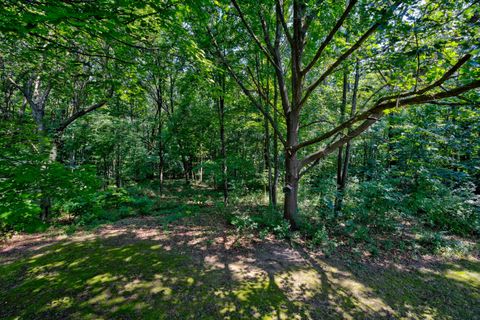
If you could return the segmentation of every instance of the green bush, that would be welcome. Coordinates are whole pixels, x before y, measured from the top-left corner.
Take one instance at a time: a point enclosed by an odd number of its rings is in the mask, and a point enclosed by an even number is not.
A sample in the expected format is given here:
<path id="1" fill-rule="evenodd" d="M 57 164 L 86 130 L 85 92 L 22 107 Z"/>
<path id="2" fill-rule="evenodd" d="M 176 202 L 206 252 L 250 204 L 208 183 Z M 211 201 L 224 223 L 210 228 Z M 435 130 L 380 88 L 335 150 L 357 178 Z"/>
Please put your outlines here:
<path id="1" fill-rule="evenodd" d="M 145 196 L 141 197 L 135 198 L 130 202 L 130 206 L 136 211 L 138 215 L 143 216 L 150 215 L 153 213 L 154 209 L 155 202 L 149 198 Z"/>
<path id="2" fill-rule="evenodd" d="M 98 189 L 99 181 L 96 176 L 96 167 L 86 165 L 73 168 L 49 160 L 46 151 L 50 145 L 48 141 L 40 141 L 38 149 L 45 152 L 32 153 L 27 146 L 16 143 L 19 135 L 5 139 L 11 143 L 7 148 L 0 144 L 0 222 L 13 230 L 30 232 L 43 230 L 47 225 L 39 219 L 41 199 L 48 198 L 52 205 L 49 218 L 54 218 L 65 209 L 76 215 L 80 215 L 89 210 L 91 196 Z"/>
<path id="3" fill-rule="evenodd" d="M 69 199 L 65 201 L 61 204 L 61 210 L 66 213 L 72 214 L 77 219 L 85 215 L 91 214 L 95 215 L 102 210 L 101 205 L 99 202 L 99 196 L 102 195 L 98 192 L 90 194 L 81 194 L 75 198 Z"/>
<path id="4" fill-rule="evenodd" d="M 447 245 L 447 241 L 444 238 L 443 233 L 439 232 L 424 232 L 417 241 L 417 243 L 431 252 L 436 253 L 438 253 L 441 249 Z"/>
<path id="5" fill-rule="evenodd" d="M 250 215 L 246 214 L 241 214 L 239 215 L 235 215 L 231 218 L 230 223 L 235 227 L 237 232 L 242 233 L 249 232 L 253 232 L 257 230 L 258 228 L 258 223 L 254 221 Z"/>
<path id="6" fill-rule="evenodd" d="M 278 239 L 286 239 L 290 238 L 291 228 L 289 222 L 283 219 L 279 212 L 270 208 L 264 208 L 266 209 L 261 209 L 253 214 L 245 212 L 240 214 L 227 216 L 227 220 L 235 227 L 237 232 L 245 234 L 246 233 L 250 233 L 252 234 L 257 232 L 261 238 L 265 238 L 269 233 L 273 233 Z"/>
<path id="7" fill-rule="evenodd" d="M 310 246 L 313 247 L 317 247 L 322 245 L 326 243 L 329 239 L 328 233 L 324 225 L 318 230 L 316 231 L 312 238 L 310 242 Z"/>
<path id="8" fill-rule="evenodd" d="M 358 188 L 352 196 L 344 210 L 344 214 L 346 219 L 346 227 L 348 234 L 354 232 L 355 239 L 363 240 L 367 238 L 368 230 L 380 233 L 385 232 L 389 232 L 395 230 L 397 226 L 397 222 L 394 218 L 399 215 L 398 207 L 402 199 L 402 195 L 392 184 L 387 181 L 368 181 L 360 183 Z"/>
<path id="9" fill-rule="evenodd" d="M 434 179 L 423 178 L 419 180 L 417 188 L 407 199 L 406 206 L 411 210 L 410 212 L 422 218 L 429 227 L 440 230 L 449 231 L 456 234 L 465 235 L 475 233 L 480 235 L 480 200 L 474 194 L 474 186 L 470 185 L 465 185 L 452 190 L 448 188 L 439 181 Z"/>
<path id="10" fill-rule="evenodd" d="M 291 227 L 289 222 L 285 220 L 282 220 L 281 222 L 274 226 L 272 230 L 276 237 L 280 239 L 286 239 L 290 237 L 290 229 Z"/>
<path id="11" fill-rule="evenodd" d="M 109 186 L 105 191 L 100 192 L 98 198 L 98 202 L 102 208 L 118 208 L 122 206 L 127 206 L 133 201 L 132 198 L 126 189 L 113 186 Z"/>

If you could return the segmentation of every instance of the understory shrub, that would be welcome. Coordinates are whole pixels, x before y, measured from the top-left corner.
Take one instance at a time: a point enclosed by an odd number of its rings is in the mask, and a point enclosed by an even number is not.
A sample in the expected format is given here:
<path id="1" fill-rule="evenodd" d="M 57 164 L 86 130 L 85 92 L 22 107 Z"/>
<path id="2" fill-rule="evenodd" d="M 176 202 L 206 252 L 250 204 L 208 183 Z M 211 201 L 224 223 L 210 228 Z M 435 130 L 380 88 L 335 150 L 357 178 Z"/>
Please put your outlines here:
<path id="1" fill-rule="evenodd" d="M 357 240 L 365 240 L 368 236 L 369 231 L 380 233 L 396 230 L 397 224 L 395 217 L 399 215 L 399 204 L 402 200 L 402 195 L 387 181 L 366 181 L 359 184 L 358 188 L 352 192 L 346 205 L 343 211 L 343 215 L 345 219 L 345 225 L 347 233 L 352 234 Z"/>
<path id="2" fill-rule="evenodd" d="M 49 161 L 48 151 L 52 143 L 46 139 L 38 137 L 27 130 L 13 134 L 8 127 L 5 139 L 0 139 L 0 223 L 4 226 L 2 229 L 31 232 L 44 230 L 48 225 L 40 220 L 40 202 L 44 199 L 50 199 L 51 209 L 48 218 L 52 220 L 59 217 L 64 208 L 77 215 L 88 210 L 91 195 L 98 189 L 99 185 L 95 166 L 87 165 L 72 167 L 56 162 Z M 37 143 L 36 152 L 32 151 L 30 144 L 22 144 L 24 140 Z M 0 133 L 4 133 L 5 128 L 0 128 Z"/>
<path id="3" fill-rule="evenodd" d="M 244 234 L 247 233 L 258 233 L 261 238 L 265 238 L 270 233 L 274 234 L 277 238 L 282 239 L 290 238 L 291 232 L 291 227 L 288 221 L 283 219 L 281 213 L 271 208 L 263 208 L 254 213 L 248 212 L 227 215 L 227 220 L 236 228 L 237 232 Z"/>
<path id="4" fill-rule="evenodd" d="M 448 188 L 439 181 L 434 179 L 428 179 L 424 178 L 419 180 L 417 188 L 406 200 L 405 206 L 410 210 L 410 213 L 418 216 L 424 221 L 427 226 L 439 230 L 449 231 L 455 234 L 461 235 L 474 234 L 480 234 L 480 197 L 474 194 L 474 186 L 470 184 L 464 185 L 452 190 Z"/>
<path id="5" fill-rule="evenodd" d="M 130 203 L 131 208 L 135 210 L 138 215 L 143 216 L 151 215 L 153 213 L 154 209 L 155 201 L 154 201 L 148 197 L 144 196 L 142 197 L 134 198 Z"/>
<path id="6" fill-rule="evenodd" d="M 230 221 L 229 222 L 235 227 L 237 232 L 240 233 L 253 232 L 257 230 L 258 226 L 257 222 L 254 221 L 250 215 L 246 214 L 240 214 L 238 215 L 234 215 L 232 216 Z"/>

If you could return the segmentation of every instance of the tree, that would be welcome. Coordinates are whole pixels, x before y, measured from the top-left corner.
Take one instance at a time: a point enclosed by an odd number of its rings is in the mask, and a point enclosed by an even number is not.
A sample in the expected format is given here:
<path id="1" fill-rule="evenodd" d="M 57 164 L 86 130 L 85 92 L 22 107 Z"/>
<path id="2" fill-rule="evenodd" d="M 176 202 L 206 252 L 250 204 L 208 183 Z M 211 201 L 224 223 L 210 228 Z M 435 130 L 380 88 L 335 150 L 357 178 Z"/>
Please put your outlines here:
<path id="1" fill-rule="evenodd" d="M 310 168 L 347 143 L 367 130 L 390 110 L 459 96 L 464 93 L 480 87 L 480 79 L 462 79 L 456 87 L 439 91 L 456 74 L 462 75 L 461 67 L 472 58 L 471 47 L 461 45 L 454 55 L 458 57 L 453 66 L 448 66 L 453 58 L 441 60 L 445 40 L 454 41 L 448 33 L 435 44 L 433 52 L 438 54 L 437 62 L 443 75 L 434 80 L 427 71 L 428 77 L 421 77 L 419 67 L 414 77 L 418 83 L 413 88 L 409 86 L 409 75 L 395 79 L 401 91 L 392 89 L 381 97 L 338 125 L 312 138 L 301 140 L 299 130 L 303 111 L 310 102 L 316 90 L 324 85 L 343 63 L 348 63 L 353 56 L 366 54 L 358 51 L 378 35 L 377 43 L 382 47 L 386 44 L 397 46 L 396 33 L 417 28 L 419 23 L 427 23 L 428 19 L 442 10 L 448 10 L 449 14 L 445 19 L 446 23 L 451 22 L 451 16 L 461 17 L 462 23 L 467 23 L 470 13 L 466 16 L 462 5 L 451 5 L 443 3 L 432 10 L 426 10 L 430 3 L 412 5 L 408 2 L 399 1 L 381 6 L 380 12 L 374 12 L 369 4 L 356 0 L 349 1 L 348 5 L 343 9 L 334 23 L 328 23 L 327 13 L 339 11 L 339 7 L 326 8 L 304 0 L 294 0 L 287 5 L 281 0 L 262 2 L 261 6 L 251 2 L 239 4 L 236 0 L 230 2 L 237 14 L 237 19 L 258 49 L 270 63 L 275 73 L 286 127 L 285 134 L 278 128 L 271 117 L 268 117 L 275 133 L 284 146 L 285 161 L 284 216 L 295 229 L 298 206 L 298 192 L 300 179 Z M 254 91 L 248 89 L 247 84 L 226 55 L 222 55 L 224 64 L 231 75 L 256 107 L 266 116 L 266 112 L 259 101 L 268 99 L 263 91 L 256 84 Z M 339 32 L 347 19 L 359 19 L 363 21 L 349 38 L 354 39 L 351 43 L 337 44 Z M 221 54 L 215 35 L 210 31 L 214 45 Z M 367 56 L 362 59 L 377 60 L 372 56 Z M 323 40 L 316 37 L 318 33 L 323 34 Z M 381 59 L 386 55 L 378 54 Z M 425 83 L 421 88 L 419 82 Z M 431 35 L 428 41 L 433 41 Z M 464 44 L 471 40 L 465 40 Z"/>

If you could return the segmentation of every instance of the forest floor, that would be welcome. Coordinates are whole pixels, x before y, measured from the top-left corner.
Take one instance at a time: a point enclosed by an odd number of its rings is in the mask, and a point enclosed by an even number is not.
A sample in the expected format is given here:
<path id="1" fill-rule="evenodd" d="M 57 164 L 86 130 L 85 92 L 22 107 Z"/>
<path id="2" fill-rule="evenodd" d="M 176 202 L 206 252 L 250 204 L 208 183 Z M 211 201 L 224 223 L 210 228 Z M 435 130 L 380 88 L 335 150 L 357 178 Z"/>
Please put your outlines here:
<path id="1" fill-rule="evenodd" d="M 395 261 L 366 261 L 337 254 L 328 257 L 300 246 L 270 237 L 261 240 L 255 237 L 242 237 L 217 214 L 213 214 L 214 207 L 207 203 L 192 211 L 183 205 L 183 216 L 176 209 L 156 216 L 131 218 L 69 235 L 54 232 L 16 235 L 0 247 L 0 319 L 296 319 L 480 319 L 480 261 L 474 257 L 458 259 L 438 258 Z"/>

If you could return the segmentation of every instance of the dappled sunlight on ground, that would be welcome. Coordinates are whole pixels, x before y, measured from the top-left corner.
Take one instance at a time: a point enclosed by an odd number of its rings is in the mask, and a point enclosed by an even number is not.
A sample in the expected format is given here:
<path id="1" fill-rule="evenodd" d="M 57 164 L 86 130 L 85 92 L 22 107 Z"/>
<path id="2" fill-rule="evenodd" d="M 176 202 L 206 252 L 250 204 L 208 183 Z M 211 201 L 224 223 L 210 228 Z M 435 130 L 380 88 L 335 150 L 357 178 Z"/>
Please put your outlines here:
<path id="1" fill-rule="evenodd" d="M 37 235 L 17 237 L 1 248 L 0 271 L 0 318 L 11 319 L 139 319 L 339 319 L 392 318 L 419 319 L 475 319 L 480 312 L 479 262 L 462 260 L 416 269 L 405 266 L 381 266 L 323 257 L 301 248 L 292 248 L 287 243 L 271 239 L 260 242 L 240 240 L 218 217 L 200 216 L 166 226 L 153 217 L 128 219 L 90 231 L 79 232 L 71 236 L 43 236 Z"/>
<path id="2" fill-rule="evenodd" d="M 446 278 L 452 279 L 457 281 L 462 282 L 466 285 L 467 285 L 480 289 L 480 273 L 467 270 L 447 270 L 444 274 Z"/>

